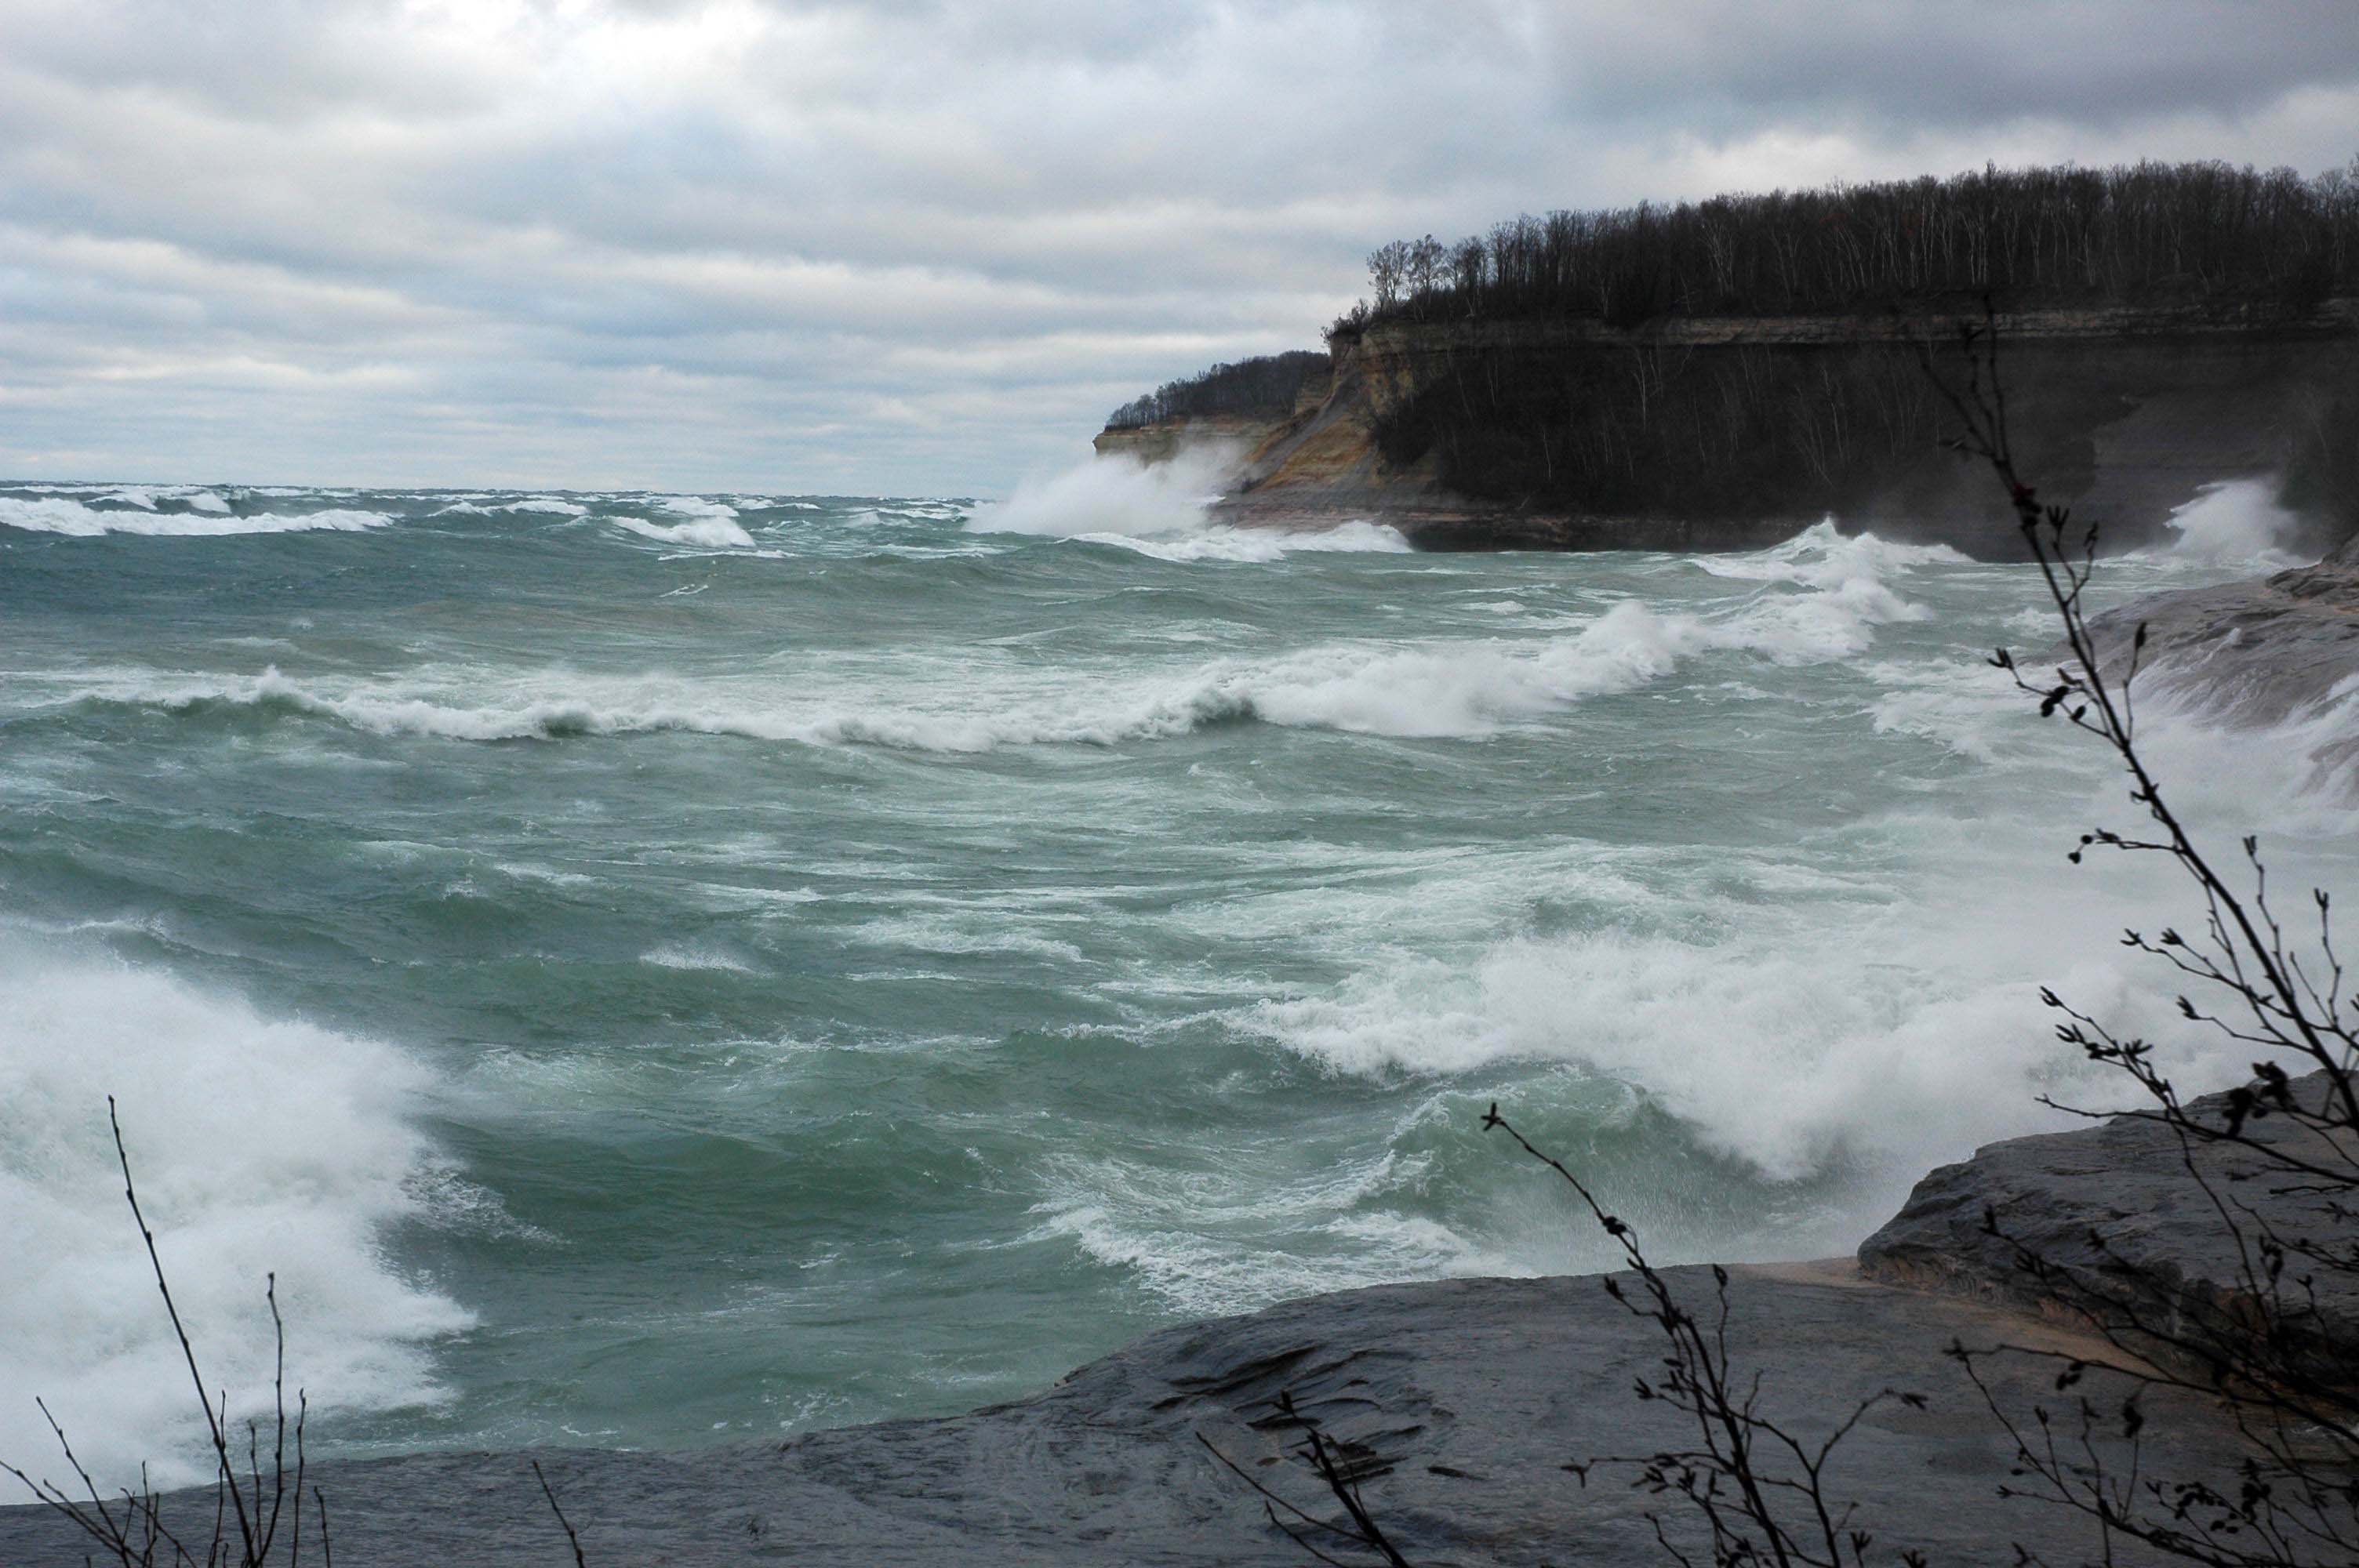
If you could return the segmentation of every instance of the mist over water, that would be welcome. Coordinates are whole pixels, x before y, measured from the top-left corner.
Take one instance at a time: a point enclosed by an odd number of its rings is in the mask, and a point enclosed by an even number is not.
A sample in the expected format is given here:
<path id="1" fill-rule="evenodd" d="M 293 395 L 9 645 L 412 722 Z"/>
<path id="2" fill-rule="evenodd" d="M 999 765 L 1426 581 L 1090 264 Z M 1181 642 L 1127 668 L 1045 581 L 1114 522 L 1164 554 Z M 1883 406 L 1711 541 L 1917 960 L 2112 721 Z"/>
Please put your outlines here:
<path id="1" fill-rule="evenodd" d="M 0 1245 L 32 1264 L 0 1281 L 0 1458 L 46 1454 L 40 1392 L 103 1471 L 191 1454 L 171 1345 L 113 1177 L 103 1097 L 115 1093 L 165 1259 L 217 1379 L 265 1397 L 262 1276 L 274 1268 L 328 1452 L 561 1442 L 673 1446 L 1018 1397 L 1155 1325 L 1378 1280 L 1597 1267 L 1610 1260 L 1549 1185 L 1476 1129 L 1487 1103 L 1574 1160 L 1666 1258 L 1820 1256 L 1854 1245 L 1929 1163 L 2047 1123 L 2033 1097 L 2099 1089 L 2050 1038 L 2038 986 L 2169 1039 L 2169 988 L 2115 946 L 2121 925 L 2185 913 L 2160 868 L 2061 859 L 2086 825 L 2125 822 L 2121 786 L 2093 749 L 2030 718 L 1983 659 L 2053 640 L 2032 573 L 1822 528 L 1745 556 L 1417 556 L 1378 525 L 1285 535 L 1208 522 L 1218 471 L 1093 464 L 994 503 L 880 498 L 263 491 L 222 486 L 0 485 Z M 2262 738 L 2173 719 L 2158 690 L 2153 743 L 2185 809 L 2223 833 L 2259 827 L 2285 881 L 2352 885 L 2350 780 L 2301 764 L 2350 728 L 2332 707 Z M 2104 565 L 2108 598 L 2249 574 L 2283 550 L 2265 498 L 2227 485 L 2180 514 L 2180 546 Z"/>
<path id="2" fill-rule="evenodd" d="M 2293 547 L 2304 532 L 2300 517 L 2277 504 L 2269 481 L 2246 478 L 2207 486 L 2198 498 L 2175 510 L 2166 523 L 2175 537 L 2160 553 L 2182 564 L 2204 564 L 2241 571 L 2273 571 L 2289 568 L 2315 558 L 2315 550 L 2305 557 Z"/>

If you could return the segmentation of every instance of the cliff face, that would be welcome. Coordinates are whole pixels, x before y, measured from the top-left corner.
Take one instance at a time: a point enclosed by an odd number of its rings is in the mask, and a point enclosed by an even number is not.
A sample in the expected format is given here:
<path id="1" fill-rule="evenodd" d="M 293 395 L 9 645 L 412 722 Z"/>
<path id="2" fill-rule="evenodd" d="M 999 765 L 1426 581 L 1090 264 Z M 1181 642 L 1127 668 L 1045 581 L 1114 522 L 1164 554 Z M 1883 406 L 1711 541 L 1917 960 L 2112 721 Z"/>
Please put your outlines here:
<path id="1" fill-rule="evenodd" d="M 1225 507 L 1243 520 L 1310 524 L 1349 517 L 1383 518 L 1430 547 L 1743 548 L 1774 541 L 1831 513 L 1848 524 L 2012 559 L 2014 529 L 1986 475 L 1965 470 L 1940 443 L 1951 425 L 1910 345 L 1952 337 L 1945 321 L 1827 317 L 1746 319 L 1675 318 L 1631 330 L 1584 320 L 1383 324 L 1333 344 L 1331 377 L 1277 419 L 1177 422 L 1100 436 L 1097 448 L 1159 460 L 1190 440 L 1217 434 L 1247 450 Z M 2187 308 L 2031 311 L 2001 318 L 2002 361 L 2021 466 L 2120 546 L 2150 536 L 2169 511 L 2217 480 L 2273 474 L 2318 515 L 2321 548 L 2359 528 L 2359 498 L 2343 493 L 2359 435 L 2359 299 L 2302 311 Z"/>
<path id="2" fill-rule="evenodd" d="M 1100 456 L 1126 455 L 1148 463 L 1168 461 L 1184 447 L 1212 442 L 1235 446 L 1251 456 L 1279 433 L 1314 418 L 1332 401 L 1340 356 L 1332 355 L 1328 374 L 1308 377 L 1288 410 L 1265 417 L 1233 415 L 1184 416 L 1139 425 L 1108 426 L 1093 439 L 1093 449 Z"/>

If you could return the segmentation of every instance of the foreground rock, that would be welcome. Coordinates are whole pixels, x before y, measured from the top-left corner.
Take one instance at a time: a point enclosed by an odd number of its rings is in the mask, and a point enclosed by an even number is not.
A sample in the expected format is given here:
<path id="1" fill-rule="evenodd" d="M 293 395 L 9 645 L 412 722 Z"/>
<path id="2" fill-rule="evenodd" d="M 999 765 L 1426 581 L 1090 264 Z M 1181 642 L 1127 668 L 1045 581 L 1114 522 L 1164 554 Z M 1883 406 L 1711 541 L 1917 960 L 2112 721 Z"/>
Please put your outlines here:
<path id="1" fill-rule="evenodd" d="M 1255 1314 L 1169 1330 L 1081 1369 L 1037 1398 L 951 1418 L 844 1428 L 767 1444 L 668 1454 L 554 1449 L 538 1454 L 596 1568 L 739 1563 L 1293 1565 L 1310 1561 L 1205 1444 L 1321 1519 L 1341 1514 L 1297 1459 L 1281 1394 L 1342 1445 L 1370 1509 L 1410 1562 L 1421 1564 L 1665 1563 L 1650 1512 L 1690 1554 L 1707 1561 L 1683 1506 L 1633 1487 L 1631 1465 L 1601 1465 L 1583 1484 L 1564 1465 L 1691 1444 L 1695 1433 L 1662 1404 L 1635 1399 L 1634 1381 L 1660 1375 L 1661 1334 L 1583 1278 L 1460 1281 L 1372 1289 L 1290 1302 Z M 2176 1139 L 2149 1124 L 2119 1120 L 2079 1132 L 2000 1142 L 1926 1178 L 1899 1216 L 1850 1260 L 1733 1271 L 1727 1346 L 1737 1377 L 1761 1376 L 1761 1411 L 1813 1444 L 1880 1390 L 1923 1394 L 1925 1406 L 1878 1405 L 1837 1451 L 1826 1488 L 1889 1557 L 1913 1547 L 1939 1564 L 2015 1564 L 2018 1541 L 2050 1563 L 2094 1561 L 2100 1542 L 2072 1512 L 2002 1496 L 2015 1454 L 1996 1420 L 1943 1349 L 2003 1342 L 2074 1358 L 2105 1354 L 1982 1227 L 1985 1210 L 2102 1289 L 2122 1259 L 2179 1297 L 2216 1301 L 2237 1289 L 2237 1272 L 2184 1173 Z M 565 1563 L 571 1554 L 521 1453 L 429 1454 L 318 1466 L 342 1563 L 397 1568 Z M 2147 1477 L 2231 1482 L 2242 1447 L 2218 1407 L 2185 1393 L 2148 1390 L 2140 1468 Z M 1993 1399 L 2027 1428 L 2038 1405 L 2118 1411 L 2130 1385 L 2099 1370 L 2060 1396 L 2054 1360 L 2018 1355 L 1983 1363 Z M 19 1568 L 82 1563 L 85 1545 L 53 1515 L 0 1509 L 0 1563 Z M 2326 1296 L 2321 1336 L 2330 1354 L 2359 1365 L 2359 1299 Z M 2300 1197 L 2239 1189 L 2285 1224 L 2312 1224 Z M 1710 1311 L 1712 1271 L 1669 1271 L 1681 1302 Z M 169 1501 L 169 1521 L 209 1523 L 209 1495 Z M 2101 1432 L 2094 1450 L 2114 1468 L 2125 1454 Z M 2145 1561 L 2115 1541 L 2111 1562 Z"/>
<path id="2" fill-rule="evenodd" d="M 2124 668 L 2136 627 L 2143 622 L 2149 633 L 2143 662 L 2176 699 L 2213 718 L 2244 724 L 2271 725 L 2319 712 L 2359 685 L 2359 539 L 2354 539 L 2320 563 L 2256 579 L 2155 596 L 2096 618 L 2093 622 L 2109 675 Z"/>
<path id="3" fill-rule="evenodd" d="M 2349 1234 L 2344 1194 L 2323 1192 L 2244 1148 L 2183 1143 L 2160 1121 L 2125 1115 L 2070 1133 L 2016 1139 L 1981 1148 L 1970 1161 L 1938 1168 L 1920 1182 L 1899 1214 L 1860 1247 L 1864 1272 L 1881 1281 L 2009 1304 L 2062 1321 L 2102 1319 L 2127 1331 L 2147 1355 L 2195 1375 L 2235 1357 L 2240 1333 L 2260 1318 L 2260 1300 L 2271 1293 L 2259 1255 L 2238 1249 L 2215 1204 L 2233 1203 L 2247 1238 L 2269 1232 L 2288 1244 L 2293 1261 L 2277 1285 L 2273 1314 L 2288 1333 L 2299 1336 L 2318 1375 L 2339 1381 L 2359 1368 L 2359 1279 L 2310 1268 L 2303 1256 Z M 2280 1116 L 2248 1122 L 2248 1137 L 2330 1169 L 2347 1168 L 2349 1156 Z M 2322 1073 L 2296 1083 L 2293 1091 L 2306 1108 L 2322 1109 L 2327 1083 Z M 2190 1107 L 2202 1126 L 2218 1126 L 2225 1099 L 2212 1096 Z M 2037 1271 L 2023 1266 L 2026 1252 L 2040 1260 Z"/>
<path id="4" fill-rule="evenodd" d="M 1628 1471 L 1600 1470 L 1583 1488 L 1563 1463 L 1651 1450 L 1692 1435 L 1631 1394 L 1633 1379 L 1656 1371 L 1662 1340 L 1604 1297 L 1595 1278 L 1467 1281 L 1367 1290 L 1289 1303 L 1260 1314 L 1159 1334 L 1079 1371 L 1038 1399 L 953 1418 L 839 1429 L 775 1444 L 663 1455 L 550 1450 L 540 1455 L 594 1566 L 751 1563 L 1294 1565 L 1310 1560 L 1266 1522 L 1257 1500 L 1203 1448 L 1200 1436 L 1322 1518 L 1337 1512 L 1287 1452 L 1288 1433 L 1274 1404 L 1282 1390 L 1348 1447 L 1363 1475 L 1367 1504 L 1418 1563 L 1651 1563 L 1665 1561 L 1644 1515 L 1659 1510 L 1675 1531 L 1687 1524 L 1680 1508 L 1631 1489 Z M 1860 1505 L 1856 1524 L 1894 1548 L 1914 1543 L 1941 1563 L 2013 1563 L 2017 1539 L 2071 1562 L 2083 1543 L 2054 1512 L 1995 1497 L 2011 1455 L 1991 1419 L 1940 1353 L 1950 1340 L 2023 1339 L 2026 1325 L 1990 1306 L 1864 1282 L 1847 1263 L 1811 1270 L 1739 1271 L 1732 1283 L 1731 1350 L 1741 1365 L 1764 1368 L 1764 1406 L 1809 1437 L 1821 1436 L 1856 1401 L 1889 1385 L 1928 1394 L 1928 1409 L 1882 1408 L 1840 1449 L 1831 1486 Z M 569 1555 L 522 1454 L 434 1454 L 320 1467 L 341 1564 L 558 1564 Z M 2232 1444 L 2206 1409 L 2154 1401 L 2147 1464 L 2223 1475 Z M 0 1513 L 0 1562 L 16 1565 L 81 1563 L 81 1549 L 51 1519 L 16 1509 Z M 2053 1368 L 2027 1362 L 2002 1385 L 2002 1397 L 2026 1408 L 2049 1388 Z M 1673 1271 L 1686 1300 L 1711 1300 L 1709 1271 Z M 210 1502 L 183 1500 L 184 1515 L 210 1516 Z"/>

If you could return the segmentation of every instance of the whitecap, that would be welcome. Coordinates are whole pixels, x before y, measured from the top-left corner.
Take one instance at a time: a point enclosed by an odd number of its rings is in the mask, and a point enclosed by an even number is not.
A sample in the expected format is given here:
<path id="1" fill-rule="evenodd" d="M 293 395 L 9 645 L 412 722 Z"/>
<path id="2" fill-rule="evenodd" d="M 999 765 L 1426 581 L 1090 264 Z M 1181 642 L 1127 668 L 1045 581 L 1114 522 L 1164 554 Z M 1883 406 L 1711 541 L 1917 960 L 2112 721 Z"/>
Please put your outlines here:
<path id="1" fill-rule="evenodd" d="M 708 944 L 672 943 L 661 945 L 641 955 L 642 961 L 656 967 L 679 970 L 701 970 L 751 974 L 758 972 L 754 966 L 717 946 Z"/>
<path id="2" fill-rule="evenodd" d="M 1543 639 L 1331 643 L 1267 660 L 1229 659 L 1102 680 L 1070 671 L 998 689 L 960 678 L 900 685 L 902 698 L 877 700 L 843 685 L 768 677 L 601 676 L 558 670 L 486 678 L 481 670 L 422 671 L 387 679 L 285 675 L 273 665 L 254 677 L 133 670 L 75 672 L 54 700 L 116 700 L 189 713 L 214 706 L 288 711 L 332 719 L 372 732 L 493 741 L 686 730 L 818 745 L 866 745 L 942 752 L 975 752 L 1029 744 L 1109 745 L 1171 738 L 1240 720 L 1396 737 L 1477 740 L 1539 722 L 1593 698 L 1636 691 L 1701 656 L 1740 654 L 1784 665 L 1854 658 L 1870 647 L 1879 624 L 1921 618 L 1923 611 L 1870 579 L 1846 577 L 1818 591 L 1771 584 L 1733 609 L 1668 613 L 1631 599 Z"/>
<path id="3" fill-rule="evenodd" d="M 633 534 L 669 544 L 720 549 L 754 546 L 756 540 L 735 521 L 734 512 L 727 516 L 712 515 L 677 524 L 658 524 L 636 517 L 618 516 L 607 520 Z"/>
<path id="4" fill-rule="evenodd" d="M 440 1398 L 425 1346 L 471 1322 L 455 1303 L 398 1273 L 379 1249 L 383 1227 L 429 1213 L 412 1182 L 443 1162 L 408 1118 L 428 1080 L 415 1062 L 382 1043 L 261 1015 L 240 1000 L 198 989 L 156 972 L 14 943 L 0 946 L 0 1252 L 11 1260 L 0 1282 L 0 1455 L 29 1465 L 54 1460 L 53 1442 L 30 1400 L 38 1392 L 71 1430 L 78 1453 L 105 1485 L 136 1484 L 141 1461 L 167 1486 L 199 1478 L 200 1422 L 122 1190 L 105 1116 L 108 1094 L 117 1097 L 135 1174 L 179 1307 L 195 1333 L 209 1380 L 228 1391 L 233 1422 L 268 1406 L 271 1338 L 263 1285 L 272 1271 L 288 1324 L 288 1385 L 308 1388 L 315 1411 L 408 1407 Z"/>
<path id="5" fill-rule="evenodd" d="M 306 514 L 235 516 L 205 513 L 162 513 L 131 510 L 100 510 L 64 497 L 23 498 L 0 495 L 0 526 L 73 536 L 94 536 L 115 534 L 158 536 L 214 536 L 305 531 L 357 531 L 386 526 L 395 520 L 383 513 L 348 509 L 330 509 Z"/>
<path id="6" fill-rule="evenodd" d="M 1188 533 L 1167 536 L 1092 532 L 1071 535 L 1078 542 L 1114 546 L 1158 559 L 1178 563 L 1201 562 L 1269 563 L 1304 553 L 1408 553 L 1412 546 L 1396 528 L 1364 521 L 1350 521 L 1324 529 L 1298 530 L 1273 527 L 1208 524 Z"/>
<path id="7" fill-rule="evenodd" d="M 462 514 L 482 515 L 506 514 L 535 514 L 577 517 L 586 515 L 590 509 L 583 504 L 553 497 L 528 497 L 520 500 L 495 503 L 481 499 L 462 499 L 439 508 L 432 515 Z"/>

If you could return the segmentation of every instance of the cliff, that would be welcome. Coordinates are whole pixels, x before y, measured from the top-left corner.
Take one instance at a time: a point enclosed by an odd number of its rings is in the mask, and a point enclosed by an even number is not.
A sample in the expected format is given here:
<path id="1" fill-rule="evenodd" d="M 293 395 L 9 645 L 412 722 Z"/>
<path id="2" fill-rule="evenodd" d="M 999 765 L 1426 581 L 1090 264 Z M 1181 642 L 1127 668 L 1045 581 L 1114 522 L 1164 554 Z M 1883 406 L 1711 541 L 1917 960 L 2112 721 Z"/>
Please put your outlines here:
<path id="1" fill-rule="evenodd" d="M 1100 436 L 1097 449 L 1155 460 L 1207 435 L 1236 443 L 1245 453 L 1223 507 L 1239 520 L 1299 525 L 1364 516 L 1395 524 L 1426 547 L 1740 548 L 1772 543 L 1826 515 L 1891 535 L 1941 541 L 1985 557 L 2014 558 L 2018 542 L 1984 475 L 1966 472 L 1940 445 L 1950 421 L 1917 363 L 1914 341 L 1948 341 L 1954 318 L 1828 317 L 1673 318 L 1626 329 L 1591 319 L 1383 322 L 1332 341 L 1331 374 L 1281 417 L 1172 421 Z M 1999 320 L 2019 461 L 2118 546 L 2141 543 L 2205 483 L 2270 475 L 2316 519 L 2321 548 L 2359 530 L 2359 299 L 2333 298 L 2311 308 L 2194 305 L 2020 311 Z"/>
<path id="2" fill-rule="evenodd" d="M 1343 1447 L 1371 1510 L 1416 1563 L 1655 1564 L 1667 1560 L 1646 1516 L 1660 1512 L 1674 1541 L 1696 1548 L 1685 1511 L 1604 1473 L 1577 1483 L 1565 1463 L 1692 1442 L 1666 1407 L 1633 1399 L 1632 1379 L 1659 1373 L 1660 1333 L 1606 1297 L 1599 1277 L 1462 1280 L 1362 1290 L 1289 1302 L 1251 1315 L 1169 1329 L 1080 1369 L 1036 1398 L 953 1418 L 888 1422 L 692 1453 L 540 1452 L 592 1564 L 814 1563 L 1290 1567 L 1306 1560 L 1198 1438 L 1318 1513 L 1329 1511 L 1288 1451 L 1294 1430 L 1275 1403 L 1283 1392 Z M 1855 1260 L 1732 1269 L 1727 1342 L 1733 1366 L 1762 1371 L 1762 1411 L 1814 1440 L 1880 1388 L 1924 1394 L 1925 1406 L 1881 1405 L 1845 1442 L 1829 1473 L 1829 1495 L 1858 1503 L 1854 1523 L 1889 1554 L 1914 1546 L 1942 1564 L 2015 1564 L 2018 1541 L 2050 1561 L 2082 1560 L 2096 1542 L 2071 1514 L 2000 1495 L 2015 1454 L 1980 1395 L 1942 1352 L 1951 1342 L 2013 1343 L 2074 1357 L 2106 1354 L 2064 1307 L 2026 1285 L 1980 1221 L 1986 1207 L 2068 1259 L 2091 1236 L 2189 1300 L 2232 1299 L 2240 1275 L 2169 1136 L 2119 1119 L 2082 1131 L 2001 1142 L 1930 1175 Z M 566 1549 L 523 1454 L 435 1454 L 312 1467 L 332 1509 L 338 1560 L 385 1568 L 560 1563 Z M 2232 1477 L 2242 1446 L 2231 1416 L 2212 1402 L 2155 1388 L 2142 1396 L 2146 1474 Z M 82 1547 L 52 1513 L 0 1509 L 0 1563 L 80 1563 Z M 2016 1357 L 1984 1364 L 1992 1400 L 2019 1420 L 2055 1393 L 2055 1363 Z M 2339 1297 L 2323 1304 L 2322 1336 L 2348 1367 L 2355 1305 Z M 2089 1367 L 2079 1392 L 2109 1410 L 2127 1392 L 2118 1376 Z M 1682 1301 L 1711 1300 L 1710 1270 L 1668 1271 Z M 2277 1195 L 2271 1222 L 2302 1227 L 2299 1195 Z M 210 1494 L 167 1498 L 167 1510 L 210 1519 Z M 2118 1465 L 2127 1450 L 2101 1432 L 2093 1450 Z M 2148 1561 L 2114 1541 L 2113 1562 Z"/>
<path id="3" fill-rule="evenodd" d="M 1331 353 L 1327 373 L 1306 377 L 1288 406 L 1259 416 L 1232 413 L 1180 415 L 1140 423 L 1110 424 L 1093 439 L 1093 449 L 1099 456 L 1124 455 L 1149 463 L 1169 460 L 1181 448 L 1209 442 L 1231 445 L 1248 454 L 1256 453 L 1280 431 L 1299 428 L 1316 418 L 1334 398 L 1338 357 Z"/>

